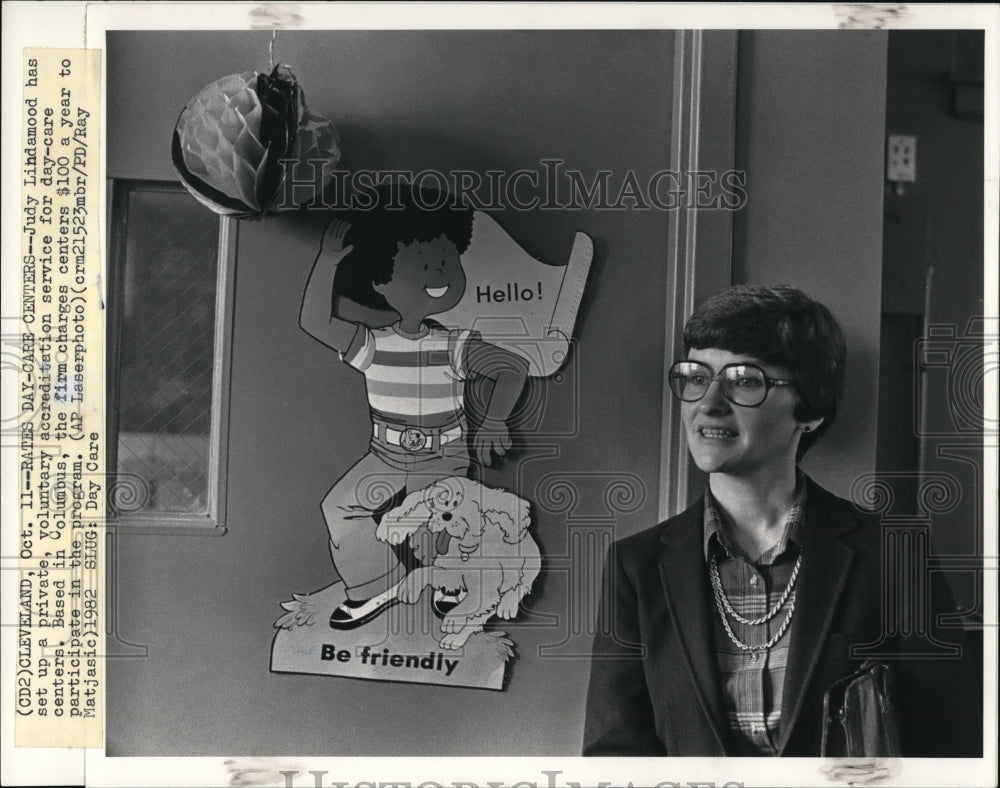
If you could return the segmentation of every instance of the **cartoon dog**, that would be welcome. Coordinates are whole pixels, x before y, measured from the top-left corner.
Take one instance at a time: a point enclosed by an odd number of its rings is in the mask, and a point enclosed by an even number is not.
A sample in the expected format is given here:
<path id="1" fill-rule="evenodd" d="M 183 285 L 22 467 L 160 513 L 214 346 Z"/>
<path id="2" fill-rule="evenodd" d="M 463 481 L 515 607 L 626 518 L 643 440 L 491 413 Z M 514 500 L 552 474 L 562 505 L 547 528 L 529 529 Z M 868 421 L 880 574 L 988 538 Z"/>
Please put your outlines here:
<path id="1" fill-rule="evenodd" d="M 452 593 L 466 592 L 464 598 L 444 616 L 441 625 L 445 635 L 440 644 L 442 648 L 458 649 L 493 616 L 508 620 L 517 615 L 521 599 L 528 593 L 540 570 L 541 558 L 537 545 L 528 532 L 530 521 L 530 504 L 507 490 L 486 487 L 475 481 L 460 477 L 448 477 L 406 497 L 400 505 L 386 514 L 376 532 L 377 538 L 395 545 L 408 538 L 419 554 L 425 549 L 422 545 L 427 532 L 433 536 L 445 531 L 451 538 L 446 552 L 435 557 L 430 565 L 417 568 L 403 580 L 398 592 L 399 600 L 414 604 L 428 586 Z"/>

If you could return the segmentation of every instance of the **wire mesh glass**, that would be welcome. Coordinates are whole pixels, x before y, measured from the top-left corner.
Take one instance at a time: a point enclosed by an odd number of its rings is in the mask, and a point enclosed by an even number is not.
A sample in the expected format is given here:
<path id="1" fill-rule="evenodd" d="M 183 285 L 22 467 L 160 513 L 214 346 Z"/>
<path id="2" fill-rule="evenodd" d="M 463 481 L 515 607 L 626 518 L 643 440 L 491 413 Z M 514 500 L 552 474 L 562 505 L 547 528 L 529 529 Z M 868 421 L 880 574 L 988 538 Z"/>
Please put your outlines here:
<path id="1" fill-rule="evenodd" d="M 209 472 L 215 337 L 219 220 L 184 192 L 131 190 L 128 197 L 124 265 L 119 281 L 122 287 L 118 392 L 118 485 L 133 487 L 129 495 L 119 495 L 118 510 L 195 514 L 208 514 Z"/>

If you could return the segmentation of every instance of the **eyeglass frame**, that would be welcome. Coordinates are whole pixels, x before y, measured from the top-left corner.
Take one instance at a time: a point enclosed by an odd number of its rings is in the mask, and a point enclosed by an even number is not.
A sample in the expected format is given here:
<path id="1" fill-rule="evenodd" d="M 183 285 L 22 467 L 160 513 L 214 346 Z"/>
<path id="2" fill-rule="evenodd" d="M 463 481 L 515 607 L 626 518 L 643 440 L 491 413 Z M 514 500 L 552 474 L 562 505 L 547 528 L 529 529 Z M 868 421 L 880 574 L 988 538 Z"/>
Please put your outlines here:
<path id="1" fill-rule="evenodd" d="M 722 395 L 731 403 L 740 407 L 752 408 L 761 406 L 766 400 L 771 389 L 777 387 L 794 386 L 798 384 L 798 380 L 790 379 L 771 378 L 758 364 L 743 362 L 736 362 L 724 365 L 717 374 L 708 364 L 688 359 L 681 359 L 673 362 L 668 372 L 668 380 L 672 382 L 675 368 L 681 364 L 691 364 L 700 366 L 711 372 L 712 376 L 701 395 L 695 399 L 684 399 L 675 391 L 673 384 L 669 386 L 672 394 L 681 402 L 695 403 L 701 401 L 707 393 L 713 382 L 719 381 Z M 722 383 L 721 379 L 726 370 L 734 367 L 747 367 L 759 371 L 765 383 L 765 392 L 760 401 L 751 405 L 737 402 L 731 397 Z"/>

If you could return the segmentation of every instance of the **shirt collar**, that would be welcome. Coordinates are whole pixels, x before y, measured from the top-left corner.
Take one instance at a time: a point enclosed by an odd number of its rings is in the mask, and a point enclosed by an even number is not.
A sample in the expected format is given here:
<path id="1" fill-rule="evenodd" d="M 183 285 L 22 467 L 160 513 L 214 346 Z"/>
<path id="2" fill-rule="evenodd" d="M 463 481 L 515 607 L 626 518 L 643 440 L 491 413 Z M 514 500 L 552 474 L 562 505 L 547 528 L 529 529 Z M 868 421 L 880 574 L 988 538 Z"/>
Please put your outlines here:
<path id="1" fill-rule="evenodd" d="M 805 474 L 797 467 L 795 499 L 786 519 L 782 535 L 776 544 L 761 555 L 754 563 L 763 564 L 770 564 L 787 549 L 790 544 L 801 544 L 802 516 L 805 505 L 806 491 Z M 726 532 L 728 528 L 715 504 L 710 487 L 706 487 L 704 498 L 703 517 L 703 550 L 706 561 L 708 561 L 713 543 L 718 544 L 729 557 L 738 556 L 746 557 L 739 548 L 734 545 Z"/>

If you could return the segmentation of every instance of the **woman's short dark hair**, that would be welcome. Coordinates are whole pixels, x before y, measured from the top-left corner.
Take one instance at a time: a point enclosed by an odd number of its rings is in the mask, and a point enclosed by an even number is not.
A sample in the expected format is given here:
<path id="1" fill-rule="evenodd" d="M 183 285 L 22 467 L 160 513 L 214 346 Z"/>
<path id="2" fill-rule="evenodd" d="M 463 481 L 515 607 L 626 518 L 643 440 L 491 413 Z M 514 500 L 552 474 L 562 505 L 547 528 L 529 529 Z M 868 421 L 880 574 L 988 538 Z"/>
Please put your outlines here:
<path id="1" fill-rule="evenodd" d="M 392 278 L 398 245 L 432 241 L 443 235 L 455 245 L 459 255 L 466 251 L 471 240 L 473 216 L 472 209 L 453 205 L 454 200 L 447 193 L 417 188 L 407 183 L 396 183 L 375 189 L 372 208 L 365 210 L 355 210 L 345 217 L 350 226 L 344 237 L 344 245 L 353 246 L 352 251 L 338 264 L 333 286 L 333 293 L 347 297 L 363 305 L 380 309 L 388 309 L 389 305 L 381 294 L 374 290 L 373 285 L 388 283 Z"/>
<path id="2" fill-rule="evenodd" d="M 796 372 L 798 400 L 794 413 L 796 419 L 806 421 L 822 417 L 824 421 L 817 429 L 802 436 L 798 453 L 800 457 L 810 448 L 835 419 L 842 393 L 845 375 L 846 345 L 842 329 L 829 309 L 800 290 L 785 285 L 771 286 L 737 285 L 709 298 L 697 307 L 685 326 L 683 342 L 685 356 L 692 349 L 716 348 L 734 353 L 749 355 L 771 364 L 787 367 Z"/>

